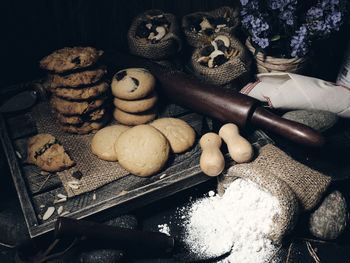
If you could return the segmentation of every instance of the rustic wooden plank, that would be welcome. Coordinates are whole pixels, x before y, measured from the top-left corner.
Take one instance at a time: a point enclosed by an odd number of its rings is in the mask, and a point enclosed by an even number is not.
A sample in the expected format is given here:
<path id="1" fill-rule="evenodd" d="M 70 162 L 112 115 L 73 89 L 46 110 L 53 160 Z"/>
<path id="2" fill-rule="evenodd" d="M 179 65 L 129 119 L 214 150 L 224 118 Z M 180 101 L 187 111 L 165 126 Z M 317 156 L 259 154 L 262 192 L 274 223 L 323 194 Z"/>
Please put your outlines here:
<path id="1" fill-rule="evenodd" d="M 27 191 L 24 179 L 23 180 L 21 169 L 12 144 L 7 132 L 7 129 L 4 118 L 2 114 L 0 114 L 0 140 L 6 156 L 14 183 L 18 196 L 22 210 L 25 216 L 25 220 L 29 230 L 33 226 L 37 226 L 38 224 L 32 204 L 31 199 Z"/>

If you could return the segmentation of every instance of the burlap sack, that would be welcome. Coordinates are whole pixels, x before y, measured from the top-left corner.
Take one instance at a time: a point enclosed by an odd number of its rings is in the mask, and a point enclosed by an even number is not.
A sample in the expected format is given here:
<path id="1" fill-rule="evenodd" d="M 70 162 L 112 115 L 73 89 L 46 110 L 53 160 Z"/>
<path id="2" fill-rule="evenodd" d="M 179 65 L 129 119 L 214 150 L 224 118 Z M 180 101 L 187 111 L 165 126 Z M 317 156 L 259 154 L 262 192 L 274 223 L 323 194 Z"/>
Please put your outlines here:
<path id="1" fill-rule="evenodd" d="M 233 49 L 238 49 L 238 53 L 236 56 L 232 56 L 228 61 L 221 65 L 213 68 L 210 68 L 197 62 L 201 55 L 201 50 L 206 46 L 210 45 L 210 41 L 206 43 L 200 47 L 195 49 L 191 57 L 190 64 L 193 70 L 193 73 L 199 78 L 212 84 L 217 85 L 223 85 L 229 83 L 235 79 L 244 75 L 248 73 L 250 68 L 251 62 L 251 57 L 248 52 L 244 45 L 237 39 L 231 35 L 226 33 L 222 33 L 218 34 L 214 34 L 213 39 L 219 35 L 223 35 L 227 36 L 230 40 L 230 44 Z"/>
<path id="2" fill-rule="evenodd" d="M 308 211 L 315 207 L 320 200 L 323 194 L 331 182 L 331 178 L 317 171 L 312 169 L 305 165 L 300 163 L 293 159 L 280 149 L 270 143 L 260 149 L 257 157 L 253 162 L 254 165 L 261 167 L 266 167 L 270 173 L 274 175 L 274 177 L 281 179 L 291 188 L 296 195 L 300 203 L 301 208 Z"/>
<path id="3" fill-rule="evenodd" d="M 167 58 L 173 56 L 181 50 L 182 46 L 182 42 L 179 36 L 179 29 L 178 24 L 176 18 L 173 14 L 168 13 L 164 13 L 162 10 L 153 9 L 144 12 L 136 17 L 133 21 L 128 31 L 127 36 L 128 43 L 130 52 L 135 55 L 150 59 L 159 60 Z M 167 20 L 170 24 L 169 31 L 159 42 L 155 43 L 145 42 L 136 37 L 136 31 L 139 25 L 144 21 L 148 20 L 148 16 L 154 16 L 163 14 Z"/>
<path id="4" fill-rule="evenodd" d="M 224 6 L 214 10 L 210 12 L 196 12 L 183 16 L 182 21 L 182 29 L 184 33 L 187 42 L 190 46 L 195 47 L 199 47 L 203 45 L 203 35 L 197 32 L 192 31 L 189 29 L 191 25 L 190 22 L 192 17 L 200 17 L 204 16 L 209 17 L 223 17 L 227 16 L 234 21 L 234 25 L 230 27 L 225 27 L 220 30 L 220 34 L 226 32 L 226 33 L 233 34 L 239 23 L 239 13 L 238 8 L 234 8 L 226 6 Z"/>
<path id="5" fill-rule="evenodd" d="M 273 225 L 270 232 L 267 237 L 272 240 L 276 244 L 281 244 L 283 237 L 293 229 L 297 221 L 298 215 L 298 202 L 296 196 L 287 184 L 270 173 L 268 169 L 249 163 L 243 164 L 235 165 L 228 169 L 227 173 L 219 177 L 218 190 L 219 194 L 223 194 L 229 184 L 238 178 L 249 180 L 261 187 L 262 189 L 278 199 L 282 211 L 273 217 Z"/>

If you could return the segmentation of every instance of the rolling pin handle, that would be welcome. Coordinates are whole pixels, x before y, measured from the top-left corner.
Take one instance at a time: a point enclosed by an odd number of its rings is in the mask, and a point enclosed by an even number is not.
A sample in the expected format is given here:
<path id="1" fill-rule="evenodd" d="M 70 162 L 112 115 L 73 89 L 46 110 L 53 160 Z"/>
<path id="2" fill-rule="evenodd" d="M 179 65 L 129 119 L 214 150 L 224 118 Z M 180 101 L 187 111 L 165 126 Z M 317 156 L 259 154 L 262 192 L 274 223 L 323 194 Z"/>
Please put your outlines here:
<path id="1" fill-rule="evenodd" d="M 300 144 L 313 147 L 320 147 L 324 146 L 325 142 L 324 137 L 320 133 L 309 127 L 303 124 L 288 120 L 280 117 L 261 107 L 257 107 L 253 113 L 250 120 L 252 124 L 273 132 Z"/>

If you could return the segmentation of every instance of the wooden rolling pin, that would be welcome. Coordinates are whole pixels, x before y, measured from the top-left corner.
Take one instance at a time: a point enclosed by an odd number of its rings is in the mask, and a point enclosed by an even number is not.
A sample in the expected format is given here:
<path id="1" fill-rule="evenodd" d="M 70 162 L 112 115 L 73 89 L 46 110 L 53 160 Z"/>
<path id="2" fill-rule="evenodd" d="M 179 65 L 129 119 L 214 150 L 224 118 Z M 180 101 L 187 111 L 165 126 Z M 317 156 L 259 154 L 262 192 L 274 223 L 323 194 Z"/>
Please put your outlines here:
<path id="1" fill-rule="evenodd" d="M 111 57 L 113 61 L 112 63 L 116 70 L 132 67 L 140 67 L 148 69 L 158 80 L 160 84 L 160 91 L 171 100 L 175 103 L 200 113 L 217 119 L 223 122 L 232 122 L 243 128 L 249 126 L 258 127 L 275 133 L 295 142 L 306 146 L 319 147 L 324 145 L 324 137 L 313 129 L 305 125 L 279 117 L 262 107 L 260 101 L 243 94 L 230 90 L 221 88 L 204 82 L 192 76 L 180 71 L 167 68 L 143 58 L 120 53 L 117 53 Z"/>
<path id="2" fill-rule="evenodd" d="M 175 244 L 174 238 L 171 237 L 163 233 L 157 232 L 149 232 L 111 226 L 90 221 L 79 220 L 65 217 L 59 217 L 56 222 L 54 234 L 56 239 L 57 238 L 77 237 L 93 241 L 98 246 L 117 249 L 137 251 L 144 253 L 155 254 L 159 255 L 164 254 L 168 254 L 173 251 Z"/>

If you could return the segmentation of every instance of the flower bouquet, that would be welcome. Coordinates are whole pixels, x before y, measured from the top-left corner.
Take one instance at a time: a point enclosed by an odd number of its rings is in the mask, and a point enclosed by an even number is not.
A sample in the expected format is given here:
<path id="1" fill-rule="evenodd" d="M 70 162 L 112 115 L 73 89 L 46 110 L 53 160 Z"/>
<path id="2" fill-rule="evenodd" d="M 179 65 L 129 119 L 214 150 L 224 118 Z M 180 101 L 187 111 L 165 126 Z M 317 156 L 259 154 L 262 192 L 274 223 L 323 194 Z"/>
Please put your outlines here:
<path id="1" fill-rule="evenodd" d="M 346 0 L 312 0 L 308 1 L 294 0 L 240 0 L 242 6 L 241 13 L 241 19 L 242 27 L 250 34 L 247 43 L 248 48 L 253 52 L 257 60 L 266 59 L 266 55 L 280 60 L 273 64 L 280 64 L 282 58 L 294 64 L 298 61 L 304 62 L 305 56 L 309 55 L 313 42 L 318 40 L 327 38 L 334 32 L 339 30 L 344 20 L 346 5 Z M 267 68 L 264 72 L 277 71 L 281 70 Z"/>

